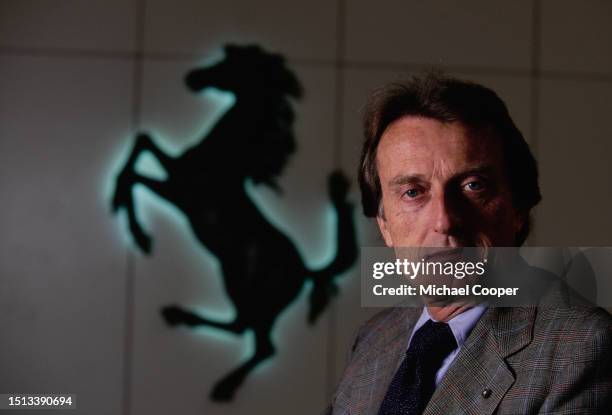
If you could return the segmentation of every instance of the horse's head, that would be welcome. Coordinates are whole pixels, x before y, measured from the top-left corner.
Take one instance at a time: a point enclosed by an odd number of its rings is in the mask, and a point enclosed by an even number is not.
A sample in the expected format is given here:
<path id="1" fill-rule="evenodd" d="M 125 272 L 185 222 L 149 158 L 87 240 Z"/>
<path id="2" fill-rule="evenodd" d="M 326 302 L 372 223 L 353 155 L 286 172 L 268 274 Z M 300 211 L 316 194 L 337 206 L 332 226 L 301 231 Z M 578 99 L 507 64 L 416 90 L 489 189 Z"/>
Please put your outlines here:
<path id="1" fill-rule="evenodd" d="M 251 95 L 274 94 L 290 96 L 296 98 L 300 97 L 302 92 L 301 85 L 295 76 L 285 65 L 284 59 L 281 55 L 268 53 L 256 45 L 244 46 L 227 45 L 224 49 L 225 57 L 222 61 L 208 67 L 196 69 L 189 72 L 186 77 L 187 86 L 193 91 L 198 91 L 208 87 L 214 87 L 226 91 L 234 93 L 239 99 L 241 95 L 247 94 Z"/>
<path id="2" fill-rule="evenodd" d="M 244 123 L 234 123 L 232 134 L 223 137 L 225 147 L 218 147 L 233 153 L 242 175 L 252 178 L 255 183 L 265 184 L 277 190 L 276 178 L 281 174 L 296 146 L 293 130 L 294 113 L 289 98 L 299 98 L 302 93 L 302 88 L 297 78 L 285 64 L 284 58 L 280 55 L 268 53 L 257 46 L 239 46 L 229 45 L 224 48 L 224 59 L 215 64 L 202 68 L 193 70 L 187 74 L 186 83 L 191 90 L 196 91 L 212 87 L 235 94 L 237 104 L 256 118 L 249 119 L 244 112 L 236 113 L 244 117 Z M 236 148 L 241 151 L 236 154 Z"/>

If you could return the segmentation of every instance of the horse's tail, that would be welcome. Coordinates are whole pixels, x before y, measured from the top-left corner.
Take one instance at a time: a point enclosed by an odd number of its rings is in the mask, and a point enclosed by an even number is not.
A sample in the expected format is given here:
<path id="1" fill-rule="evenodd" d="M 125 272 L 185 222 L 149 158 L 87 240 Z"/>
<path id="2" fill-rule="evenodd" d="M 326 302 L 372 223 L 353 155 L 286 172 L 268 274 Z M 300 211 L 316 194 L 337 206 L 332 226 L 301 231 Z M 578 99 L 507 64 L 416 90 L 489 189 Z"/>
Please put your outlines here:
<path id="1" fill-rule="evenodd" d="M 357 258 L 357 246 L 353 216 L 353 206 L 347 200 L 349 184 L 348 180 L 340 171 L 331 174 L 329 180 L 329 192 L 337 217 L 337 228 L 336 239 L 337 250 L 334 259 L 322 269 L 310 271 L 309 276 L 313 283 L 312 291 L 309 298 L 310 306 L 308 318 L 309 323 L 313 324 L 327 306 L 331 299 L 338 291 L 334 278 L 349 269 L 355 262 Z"/>

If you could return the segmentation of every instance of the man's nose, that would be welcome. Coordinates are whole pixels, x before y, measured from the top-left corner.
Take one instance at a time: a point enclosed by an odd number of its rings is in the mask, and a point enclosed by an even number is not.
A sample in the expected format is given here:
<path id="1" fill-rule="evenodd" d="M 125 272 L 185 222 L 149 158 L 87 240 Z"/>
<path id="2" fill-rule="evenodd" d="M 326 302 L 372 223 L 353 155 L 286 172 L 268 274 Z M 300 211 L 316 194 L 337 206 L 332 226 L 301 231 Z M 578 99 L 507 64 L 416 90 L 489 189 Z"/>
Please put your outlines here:
<path id="1" fill-rule="evenodd" d="M 460 216 L 458 213 L 458 208 L 448 194 L 442 192 L 435 196 L 433 202 L 434 213 L 433 222 L 435 232 L 446 235 L 455 235 L 458 231 L 460 223 Z"/>

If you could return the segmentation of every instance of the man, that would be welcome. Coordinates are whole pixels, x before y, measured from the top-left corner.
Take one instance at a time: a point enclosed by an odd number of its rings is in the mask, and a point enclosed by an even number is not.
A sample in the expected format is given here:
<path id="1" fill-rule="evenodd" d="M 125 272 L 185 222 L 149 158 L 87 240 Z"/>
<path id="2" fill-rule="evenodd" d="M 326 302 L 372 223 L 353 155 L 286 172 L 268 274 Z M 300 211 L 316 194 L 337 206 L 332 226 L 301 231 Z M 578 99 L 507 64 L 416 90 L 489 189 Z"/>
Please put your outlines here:
<path id="1" fill-rule="evenodd" d="M 612 317 L 602 309 L 585 304 L 569 303 L 559 290 L 550 290 L 538 306 L 494 307 L 481 304 L 453 303 L 437 306 L 430 304 L 422 308 L 392 308 L 379 313 L 361 328 L 354 343 L 349 360 L 328 412 L 335 414 L 612 414 Z M 493 91 L 477 84 L 430 74 L 405 83 L 387 86 L 374 93 L 366 109 L 365 120 L 365 137 L 359 173 L 364 213 L 376 219 L 386 245 L 390 247 L 498 247 L 521 246 L 529 234 L 530 211 L 540 200 L 536 163 L 525 141 L 511 119 L 505 105 Z"/>

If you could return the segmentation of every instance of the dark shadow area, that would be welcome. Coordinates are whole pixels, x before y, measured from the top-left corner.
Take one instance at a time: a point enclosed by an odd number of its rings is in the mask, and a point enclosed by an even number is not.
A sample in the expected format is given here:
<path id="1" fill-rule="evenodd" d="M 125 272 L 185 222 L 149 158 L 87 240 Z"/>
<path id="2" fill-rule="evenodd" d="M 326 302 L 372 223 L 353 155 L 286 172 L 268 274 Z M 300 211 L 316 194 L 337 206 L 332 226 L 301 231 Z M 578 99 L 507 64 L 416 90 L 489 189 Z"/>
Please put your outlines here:
<path id="1" fill-rule="evenodd" d="M 357 252 L 352 205 L 346 200 L 350 182 L 339 172 L 331 173 L 329 180 L 329 195 L 337 216 L 337 253 L 327 266 L 317 270 L 308 269 L 291 239 L 265 219 L 244 189 L 248 179 L 280 191 L 276 181 L 296 147 L 293 131 L 294 113 L 290 100 L 300 98 L 303 90 L 296 76 L 288 69 L 282 56 L 268 53 L 256 46 L 226 46 L 224 60 L 214 65 L 188 72 L 185 83 L 194 92 L 210 87 L 234 93 L 236 102 L 200 142 L 174 158 L 161 150 L 149 135 L 142 133 L 136 137 L 130 156 L 117 178 L 112 204 L 113 212 L 126 211 L 130 232 L 137 246 L 146 254 L 152 253 L 152 238 L 144 231 L 136 216 L 132 188 L 137 184 L 143 185 L 178 208 L 187 218 L 198 242 L 219 259 L 226 293 L 236 309 L 236 320 L 226 322 L 209 319 L 177 305 L 166 306 L 160 311 L 168 325 L 207 326 L 240 334 L 249 329 L 255 333 L 255 350 L 253 355 L 219 381 L 212 390 L 211 398 L 220 401 L 230 400 L 248 375 L 260 362 L 274 355 L 276 349 L 270 337 L 276 320 L 280 313 L 294 301 L 308 279 L 312 282 L 308 320 L 312 325 L 326 308 L 337 289 L 334 278 L 350 268 L 356 262 Z M 157 180 L 136 173 L 134 167 L 142 152 L 150 152 L 166 170 L 166 180 Z"/>

